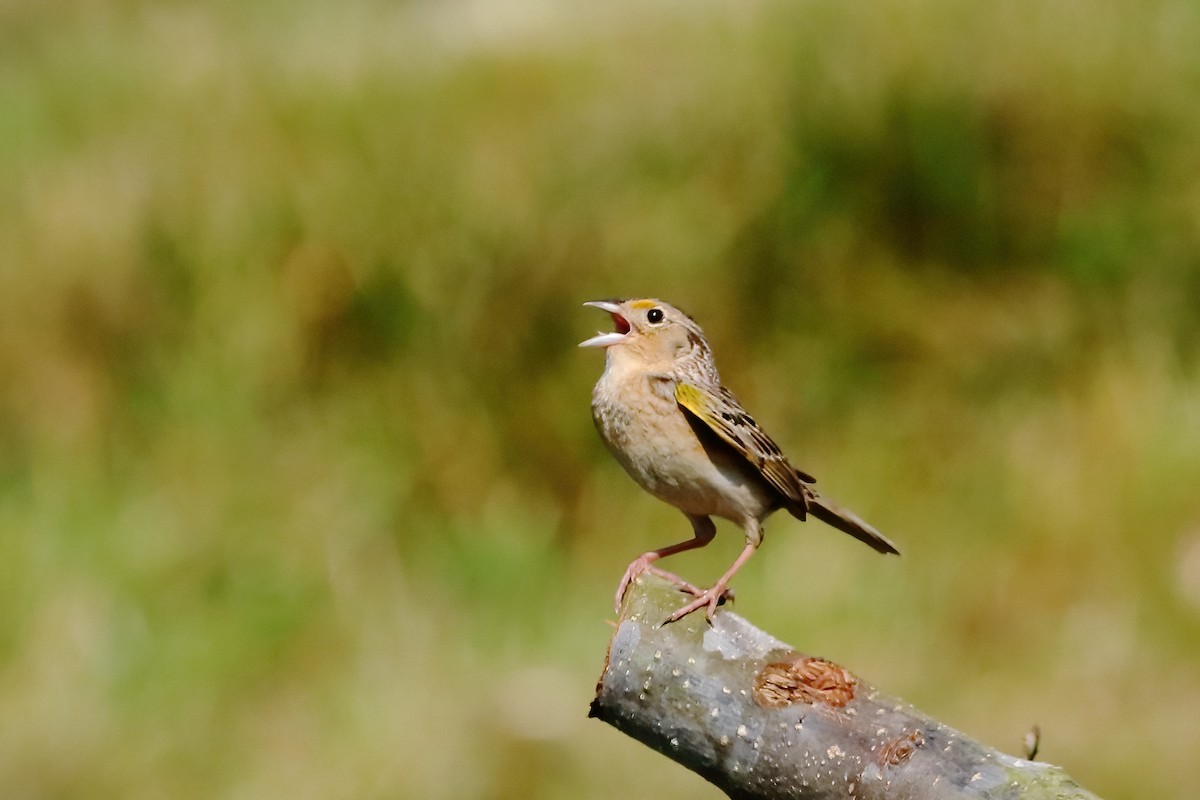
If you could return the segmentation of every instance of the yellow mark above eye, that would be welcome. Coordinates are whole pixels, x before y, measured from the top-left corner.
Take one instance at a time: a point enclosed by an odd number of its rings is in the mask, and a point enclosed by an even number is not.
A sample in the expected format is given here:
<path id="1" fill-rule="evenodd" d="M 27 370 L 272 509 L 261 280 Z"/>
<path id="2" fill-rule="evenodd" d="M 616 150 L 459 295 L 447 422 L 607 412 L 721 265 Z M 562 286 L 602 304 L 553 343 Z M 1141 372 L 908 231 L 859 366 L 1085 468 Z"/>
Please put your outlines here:
<path id="1" fill-rule="evenodd" d="M 655 301 L 651 300 L 638 300 L 630 304 L 631 308 L 640 310 L 653 308 L 657 305 Z"/>

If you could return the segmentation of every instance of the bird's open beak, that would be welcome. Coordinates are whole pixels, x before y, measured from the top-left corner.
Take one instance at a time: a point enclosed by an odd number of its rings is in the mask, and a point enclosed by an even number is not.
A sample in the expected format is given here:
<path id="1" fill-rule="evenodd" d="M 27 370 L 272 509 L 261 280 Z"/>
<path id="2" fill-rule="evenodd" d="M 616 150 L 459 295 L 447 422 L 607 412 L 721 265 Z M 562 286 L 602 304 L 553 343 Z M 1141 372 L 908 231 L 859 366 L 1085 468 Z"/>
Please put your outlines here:
<path id="1" fill-rule="evenodd" d="M 616 331 L 608 333 L 600 332 L 595 336 L 580 343 L 579 347 L 608 347 L 622 342 L 631 329 L 629 322 L 622 316 L 620 306 L 615 303 L 607 301 L 589 301 L 582 305 L 598 308 L 611 314 Z"/>

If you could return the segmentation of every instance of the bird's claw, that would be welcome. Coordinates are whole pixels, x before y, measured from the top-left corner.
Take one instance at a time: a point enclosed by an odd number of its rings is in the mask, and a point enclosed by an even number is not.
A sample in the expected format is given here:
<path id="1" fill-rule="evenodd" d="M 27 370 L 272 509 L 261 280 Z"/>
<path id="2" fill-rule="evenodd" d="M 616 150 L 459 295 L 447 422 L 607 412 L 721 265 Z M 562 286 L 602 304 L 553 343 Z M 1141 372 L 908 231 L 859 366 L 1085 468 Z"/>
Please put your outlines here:
<path id="1" fill-rule="evenodd" d="M 619 614 L 621 604 L 626 593 L 637 577 L 646 572 L 659 576 L 676 586 L 681 591 L 697 597 L 704 595 L 705 591 L 674 574 L 651 565 L 654 559 L 647 558 L 647 553 L 630 563 L 621 580 L 615 596 L 615 609 Z M 732 593 L 727 591 L 727 596 L 732 597 Z"/>
<path id="2" fill-rule="evenodd" d="M 716 608 L 728 601 L 732 601 L 734 597 L 732 590 L 718 584 L 710 589 L 696 592 L 696 599 L 677 610 L 664 620 L 660 625 L 666 625 L 680 620 L 697 610 L 705 607 L 705 615 L 707 622 L 712 625 Z"/>

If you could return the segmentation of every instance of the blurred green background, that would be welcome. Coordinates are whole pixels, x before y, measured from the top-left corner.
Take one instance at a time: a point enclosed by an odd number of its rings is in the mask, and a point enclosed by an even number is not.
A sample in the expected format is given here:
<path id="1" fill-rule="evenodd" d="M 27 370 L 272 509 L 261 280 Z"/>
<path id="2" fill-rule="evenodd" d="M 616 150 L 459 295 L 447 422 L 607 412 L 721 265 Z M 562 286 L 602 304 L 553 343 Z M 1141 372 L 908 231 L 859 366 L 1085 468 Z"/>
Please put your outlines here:
<path id="1" fill-rule="evenodd" d="M 689 535 L 682 516 L 637 489 L 599 445 L 587 406 L 603 358 L 574 346 L 608 321 L 582 300 L 643 294 L 673 300 L 706 326 L 727 382 L 825 491 L 871 519 L 905 549 L 903 559 L 882 559 L 844 535 L 781 518 L 737 582 L 738 610 L 803 649 L 839 660 L 879 687 L 1010 753 L 1037 721 L 1045 755 L 1104 798 L 1193 797 L 1200 725 L 1200 6 L 1189 2 L 738 2 L 148 2 L 11 0 L 0 5 L 0 787 L 9 798 L 498 798 L 719 797 L 714 788 L 585 715 L 610 631 L 612 589 L 633 555 Z M 715 579 L 742 545 L 726 523 L 715 544 L 672 565 L 697 583 Z"/>

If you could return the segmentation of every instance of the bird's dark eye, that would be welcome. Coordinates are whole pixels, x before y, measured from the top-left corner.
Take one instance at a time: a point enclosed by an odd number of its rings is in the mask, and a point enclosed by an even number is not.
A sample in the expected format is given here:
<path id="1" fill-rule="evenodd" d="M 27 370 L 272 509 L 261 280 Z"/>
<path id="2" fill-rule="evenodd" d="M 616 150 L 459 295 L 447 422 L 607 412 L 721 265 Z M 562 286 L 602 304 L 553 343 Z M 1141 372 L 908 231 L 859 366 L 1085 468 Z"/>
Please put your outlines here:
<path id="1" fill-rule="evenodd" d="M 664 314 L 662 310 L 658 308 L 652 308 L 647 313 L 647 320 L 653 324 L 661 323 L 664 318 Z"/>

